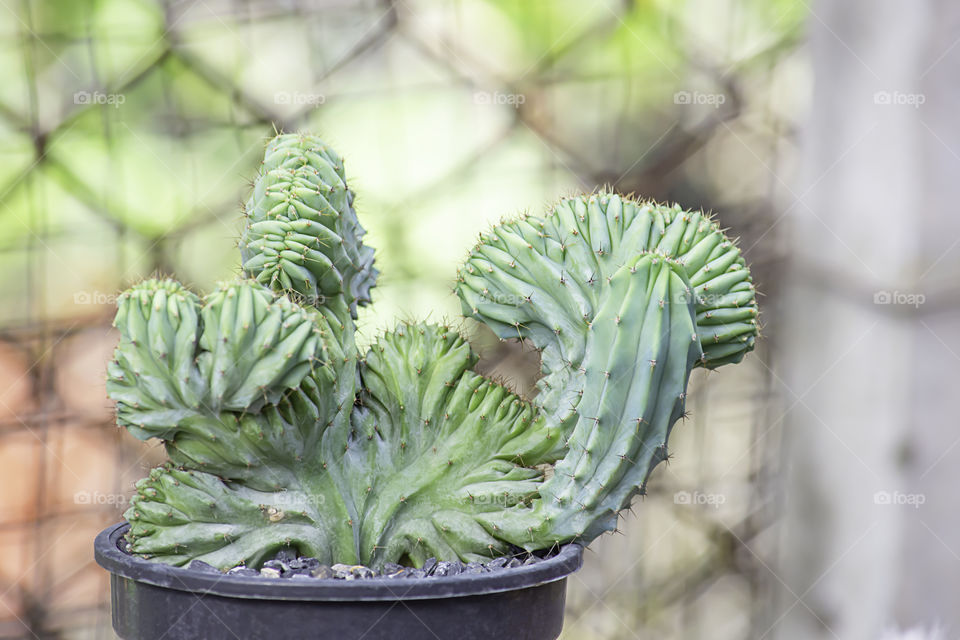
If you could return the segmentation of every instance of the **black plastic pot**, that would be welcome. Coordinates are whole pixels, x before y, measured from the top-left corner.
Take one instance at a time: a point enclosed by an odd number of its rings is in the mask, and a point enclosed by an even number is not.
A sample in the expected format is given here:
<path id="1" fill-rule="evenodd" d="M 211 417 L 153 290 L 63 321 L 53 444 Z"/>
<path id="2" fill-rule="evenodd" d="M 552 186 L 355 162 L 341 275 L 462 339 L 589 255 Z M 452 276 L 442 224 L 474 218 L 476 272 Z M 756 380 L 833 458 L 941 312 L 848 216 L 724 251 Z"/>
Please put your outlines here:
<path id="1" fill-rule="evenodd" d="M 536 564 L 482 574 L 435 578 L 291 581 L 190 571 L 130 556 L 117 547 L 129 525 L 123 522 L 103 530 L 94 541 L 96 562 L 111 572 L 112 627 L 123 640 L 247 639 L 428 640 L 555 640 L 562 628 L 567 576 L 581 567 L 582 547 L 568 544 L 557 555 Z"/>

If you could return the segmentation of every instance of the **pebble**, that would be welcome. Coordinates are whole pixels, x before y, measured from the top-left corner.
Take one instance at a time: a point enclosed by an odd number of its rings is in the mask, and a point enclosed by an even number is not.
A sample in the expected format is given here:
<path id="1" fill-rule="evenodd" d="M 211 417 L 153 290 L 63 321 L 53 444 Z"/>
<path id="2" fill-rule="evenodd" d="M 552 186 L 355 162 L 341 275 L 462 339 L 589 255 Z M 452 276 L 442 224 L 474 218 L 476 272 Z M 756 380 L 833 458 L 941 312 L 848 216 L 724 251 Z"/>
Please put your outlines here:
<path id="1" fill-rule="evenodd" d="M 474 575 L 536 564 L 545 560 L 535 555 L 519 552 L 512 557 L 498 557 L 484 563 L 472 562 L 465 564 L 459 561 L 438 561 L 435 557 L 428 558 L 420 568 L 408 567 L 393 562 L 385 563 L 379 572 L 362 565 L 336 564 L 329 566 L 310 556 L 297 556 L 291 549 L 282 549 L 264 563 L 260 571 L 241 565 L 232 568 L 226 572 L 230 575 L 306 580 L 315 579 L 330 579 L 353 580 L 379 577 L 391 579 L 418 579 L 462 575 Z M 186 567 L 191 570 L 209 573 L 221 573 L 216 567 L 199 560 L 194 560 Z"/>
<path id="2" fill-rule="evenodd" d="M 334 577 L 347 580 L 362 579 L 375 577 L 376 573 L 370 568 L 360 565 L 334 564 L 331 568 L 334 573 Z"/>
<path id="3" fill-rule="evenodd" d="M 283 564 L 288 564 L 298 559 L 297 553 L 292 550 L 288 549 L 280 549 L 275 555 L 273 559 Z"/>
<path id="4" fill-rule="evenodd" d="M 463 570 L 463 564 L 458 561 L 440 561 L 437 565 L 431 576 L 438 577 L 459 575 Z"/>
<path id="5" fill-rule="evenodd" d="M 301 558 L 296 558 L 286 563 L 288 568 L 291 570 L 305 570 L 309 571 L 321 565 L 320 562 L 316 558 L 308 557 L 299 557 Z"/>
<path id="6" fill-rule="evenodd" d="M 331 567 L 327 565 L 320 564 L 311 570 L 311 577 L 318 579 L 329 579 L 334 578 L 334 573 Z"/>
<path id="7" fill-rule="evenodd" d="M 275 569 L 281 573 L 289 569 L 288 565 L 280 561 L 275 559 L 269 560 L 263 563 L 262 567 L 265 568 Z"/>
<path id="8" fill-rule="evenodd" d="M 282 573 L 282 577 L 287 578 L 292 578 L 301 575 L 311 577 L 311 569 L 291 569 Z"/>
<path id="9" fill-rule="evenodd" d="M 188 566 L 188 569 L 208 573 L 216 573 L 218 574 L 222 572 L 215 567 L 203 561 L 194 558 Z"/>
<path id="10" fill-rule="evenodd" d="M 382 577 L 391 579 L 411 577 L 409 572 L 407 568 L 400 567 L 399 569 L 395 569 L 389 570 L 385 568 L 381 573 Z"/>
<path id="11" fill-rule="evenodd" d="M 376 577 L 377 573 L 371 569 L 367 567 L 358 565 L 353 568 L 354 577 L 363 579 Z"/>

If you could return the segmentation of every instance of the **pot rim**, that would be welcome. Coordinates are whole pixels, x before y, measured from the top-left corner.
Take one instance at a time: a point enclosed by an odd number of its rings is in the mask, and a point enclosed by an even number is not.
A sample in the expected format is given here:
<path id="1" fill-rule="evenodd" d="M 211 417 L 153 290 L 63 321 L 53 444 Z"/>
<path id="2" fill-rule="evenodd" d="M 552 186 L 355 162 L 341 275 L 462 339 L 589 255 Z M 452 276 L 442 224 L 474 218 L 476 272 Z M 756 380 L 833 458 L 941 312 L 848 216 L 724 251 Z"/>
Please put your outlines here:
<path id="1" fill-rule="evenodd" d="M 95 539 L 95 558 L 98 564 L 113 574 L 158 587 L 235 598 L 305 601 L 381 601 L 448 598 L 481 595 L 529 588 L 564 579 L 582 566 L 583 547 L 577 544 L 564 545 L 558 554 L 535 564 L 482 574 L 463 574 L 438 578 L 388 578 L 380 577 L 349 581 L 329 579 L 313 579 L 309 581 L 273 579 L 252 576 L 218 575 L 199 572 L 138 558 L 121 551 L 118 545 L 129 526 L 127 521 L 106 527 Z"/>

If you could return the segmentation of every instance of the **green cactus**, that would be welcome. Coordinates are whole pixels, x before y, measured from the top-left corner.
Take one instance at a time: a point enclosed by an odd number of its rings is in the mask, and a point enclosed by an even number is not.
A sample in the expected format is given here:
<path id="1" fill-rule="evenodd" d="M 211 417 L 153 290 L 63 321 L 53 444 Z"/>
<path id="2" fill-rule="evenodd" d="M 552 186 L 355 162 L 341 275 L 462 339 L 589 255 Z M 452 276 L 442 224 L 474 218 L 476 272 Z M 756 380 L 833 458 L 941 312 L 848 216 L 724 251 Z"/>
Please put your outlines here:
<path id="1" fill-rule="evenodd" d="M 540 350 L 543 374 L 532 402 L 472 371 L 477 359 L 467 342 L 450 326 L 403 324 L 383 335 L 362 356 L 354 342 L 356 307 L 367 303 L 378 272 L 355 214 L 341 159 L 314 136 L 280 135 L 270 143 L 248 209 L 241 247 L 247 279 L 224 285 L 202 299 L 171 280 L 147 280 L 121 295 L 116 321 L 122 337 L 108 371 L 108 392 L 117 404 L 118 422 L 139 439 L 161 438 L 171 461 L 140 482 L 126 515 L 132 552 L 176 565 L 198 558 L 221 568 L 257 564 L 281 547 L 291 547 L 327 562 L 420 564 L 427 558 L 479 560 L 508 552 L 513 544 L 533 551 L 574 540 L 585 544 L 616 526 L 617 513 L 643 492 L 652 469 L 667 456 L 669 429 L 682 416 L 688 378 L 694 366 L 712 368 L 738 361 L 755 345 L 757 306 L 749 272 L 736 246 L 704 215 L 602 193 L 562 200 L 548 215 L 508 221 L 484 235 L 459 272 L 456 289 L 467 315 L 487 325 L 501 338 L 523 338 Z"/>
<path id="2" fill-rule="evenodd" d="M 466 314 L 490 326 L 500 338 L 525 338 L 541 350 L 543 375 L 534 402 L 551 430 L 563 436 L 553 476 L 542 485 L 533 509 L 507 509 L 490 518 L 510 542 L 530 549 L 568 540 L 588 541 L 616 527 L 617 516 L 644 487 L 653 468 L 667 457 L 667 441 L 671 427 L 683 414 L 687 382 L 693 366 L 712 368 L 738 361 L 753 347 L 757 331 L 755 294 L 749 273 L 738 250 L 711 221 L 699 213 L 623 199 L 611 193 L 564 199 L 544 218 L 529 217 L 498 226 L 482 238 L 459 273 L 457 288 Z"/>
<path id="3" fill-rule="evenodd" d="M 374 250 L 361 242 L 365 232 L 359 223 L 352 206 L 354 195 L 346 186 L 343 160 L 320 140 L 312 136 L 280 135 L 269 144 L 251 196 L 246 206 L 247 223 L 240 244 L 244 269 L 258 281 L 280 292 L 299 294 L 309 301 L 322 304 L 326 297 L 343 296 L 355 318 L 358 305 L 367 304 L 378 273 L 373 267 Z"/>

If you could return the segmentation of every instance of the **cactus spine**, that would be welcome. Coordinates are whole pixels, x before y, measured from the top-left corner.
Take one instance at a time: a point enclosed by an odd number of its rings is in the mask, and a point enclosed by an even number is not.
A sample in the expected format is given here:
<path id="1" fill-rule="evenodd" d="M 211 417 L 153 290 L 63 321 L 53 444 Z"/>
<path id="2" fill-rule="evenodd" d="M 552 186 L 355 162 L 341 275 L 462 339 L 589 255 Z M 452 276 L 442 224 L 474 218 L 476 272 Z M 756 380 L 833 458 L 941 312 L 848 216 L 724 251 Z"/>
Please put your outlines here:
<path id="1" fill-rule="evenodd" d="M 458 273 L 457 288 L 465 314 L 491 327 L 502 338 L 524 338 L 541 351 L 542 374 L 532 403 L 472 371 L 477 358 L 462 337 L 448 325 L 400 324 L 360 355 L 354 341 L 356 308 L 367 303 L 377 276 L 339 156 L 312 135 L 280 135 L 269 144 L 249 202 L 241 249 L 246 279 L 227 284 L 202 299 L 172 280 L 146 280 L 121 296 L 116 321 L 122 337 L 108 371 L 108 392 L 117 402 L 118 422 L 138 438 L 161 438 L 172 461 L 140 481 L 128 512 L 133 552 L 177 565 L 198 558 L 220 567 L 258 563 L 279 547 L 294 547 L 324 560 L 376 564 L 401 560 L 420 564 L 429 556 L 477 560 L 506 552 L 512 543 L 533 550 L 571 541 L 586 543 L 615 527 L 617 513 L 643 492 L 653 467 L 666 458 L 669 431 L 682 414 L 690 370 L 738 362 L 755 345 L 757 307 L 750 275 L 736 246 L 705 215 L 603 193 L 564 199 L 544 217 L 527 217 L 502 224 L 483 235 Z"/>

